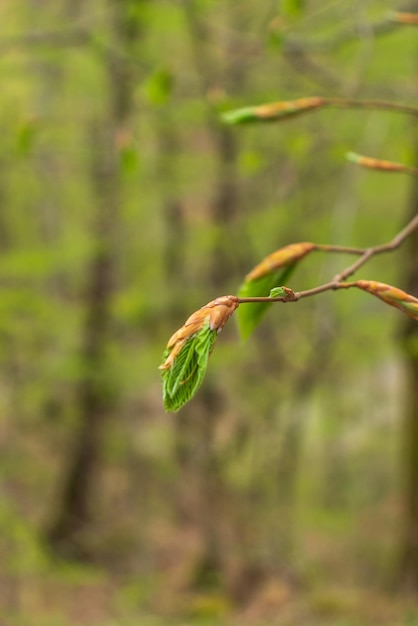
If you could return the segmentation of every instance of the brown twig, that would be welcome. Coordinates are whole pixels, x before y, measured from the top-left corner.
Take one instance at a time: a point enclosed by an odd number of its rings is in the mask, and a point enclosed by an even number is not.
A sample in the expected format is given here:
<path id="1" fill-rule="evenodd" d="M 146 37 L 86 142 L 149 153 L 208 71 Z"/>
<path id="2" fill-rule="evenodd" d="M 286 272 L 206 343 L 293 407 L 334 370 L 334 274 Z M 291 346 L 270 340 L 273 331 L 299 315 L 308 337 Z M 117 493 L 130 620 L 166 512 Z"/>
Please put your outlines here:
<path id="1" fill-rule="evenodd" d="M 313 52 L 329 53 L 339 49 L 345 45 L 357 41 L 361 38 L 364 25 L 360 23 L 355 23 L 350 28 L 340 31 L 334 36 L 312 40 L 306 39 L 302 40 L 289 37 L 284 43 L 290 48 L 295 47 L 303 52 L 307 55 Z M 412 12 L 418 11 L 418 2 L 414 1 L 409 3 L 402 12 L 390 12 L 381 19 L 376 21 L 367 23 L 367 32 L 368 36 L 375 38 L 379 36 L 390 34 L 397 31 L 400 27 L 411 24 Z M 410 14 L 410 18 L 407 17 L 401 18 Z"/>
<path id="2" fill-rule="evenodd" d="M 418 116 L 418 107 L 403 105 L 383 100 L 361 100 L 345 98 L 329 97 L 331 98 L 324 98 L 324 104 L 334 107 L 341 108 L 354 108 L 379 110 L 395 112 L 417 116 Z"/>
<path id="3" fill-rule="evenodd" d="M 262 302 L 296 302 L 303 298 L 310 297 L 328 291 L 341 289 L 347 286 L 344 281 L 355 273 L 358 269 L 364 265 L 374 256 L 396 250 L 418 227 L 418 213 L 408 223 L 401 231 L 394 236 L 392 240 L 387 243 L 363 249 L 323 244 L 316 245 L 316 250 L 339 253 L 356 254 L 361 256 L 356 261 L 344 269 L 331 280 L 316 287 L 298 292 L 294 292 L 288 288 L 282 288 L 286 291 L 285 295 L 276 297 L 248 297 L 239 299 L 239 303 Z M 408 173 L 418 178 L 418 170 L 414 168 L 392 164 L 400 167 L 397 169 L 392 169 L 389 171 Z M 370 159 L 366 159 L 362 164 L 373 163 L 391 163 L 389 162 L 381 162 Z"/>

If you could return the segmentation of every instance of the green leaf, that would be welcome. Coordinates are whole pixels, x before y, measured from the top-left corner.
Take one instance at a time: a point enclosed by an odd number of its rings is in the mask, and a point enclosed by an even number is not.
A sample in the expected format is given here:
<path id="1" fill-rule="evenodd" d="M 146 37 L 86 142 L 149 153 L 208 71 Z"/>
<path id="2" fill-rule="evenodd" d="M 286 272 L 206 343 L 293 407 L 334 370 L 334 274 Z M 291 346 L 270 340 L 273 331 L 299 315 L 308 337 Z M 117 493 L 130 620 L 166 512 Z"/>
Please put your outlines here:
<path id="1" fill-rule="evenodd" d="M 144 85 L 146 97 L 150 103 L 157 106 L 166 104 L 172 92 L 173 84 L 173 76 L 169 71 L 161 67 L 149 76 Z"/>
<path id="2" fill-rule="evenodd" d="M 194 396 L 202 383 L 206 372 L 209 357 L 214 345 L 217 334 L 216 330 L 210 330 L 209 320 L 198 332 L 188 338 L 180 352 L 169 369 L 162 370 L 163 390 L 163 400 L 166 411 L 177 411 Z M 166 350 L 163 356 L 164 361 L 170 353 L 170 350 Z"/>
<path id="3" fill-rule="evenodd" d="M 323 97 L 312 96 L 291 100 L 279 101 L 253 106 L 249 106 L 224 112 L 221 115 L 221 120 L 225 123 L 231 125 L 249 123 L 266 123 L 284 120 L 325 106 L 327 102 Z"/>
<path id="4" fill-rule="evenodd" d="M 23 122 L 17 130 L 16 137 L 16 145 L 17 153 L 23 156 L 27 156 L 33 148 L 37 138 L 40 129 L 38 120 L 34 119 L 30 119 Z"/>
<path id="5" fill-rule="evenodd" d="M 122 171 L 126 176 L 130 176 L 136 174 L 139 168 L 139 158 L 138 153 L 134 146 L 130 145 L 125 145 L 120 151 L 119 156 L 120 162 L 120 166 Z"/>
<path id="6" fill-rule="evenodd" d="M 257 107 L 249 106 L 221 113 L 220 118 L 224 123 L 233 125 L 238 124 L 249 123 L 260 120 L 257 114 Z"/>
<path id="7" fill-rule="evenodd" d="M 273 298 L 280 297 L 284 297 L 287 295 L 285 289 L 284 291 L 283 287 L 276 287 L 270 290 L 269 297 Z"/>
<path id="8" fill-rule="evenodd" d="M 287 280 L 293 272 L 298 262 L 296 262 L 253 280 L 245 281 L 241 286 L 238 294 L 240 298 L 272 295 L 271 293 L 275 288 L 281 290 L 275 286 L 279 283 L 286 284 Z M 241 304 L 237 312 L 238 320 L 238 325 L 241 337 L 247 339 L 265 314 L 272 303 L 266 302 L 246 303 Z M 285 292 L 276 294 L 277 296 L 285 295 Z"/>
<path id="9" fill-rule="evenodd" d="M 305 4 L 304 0 L 282 0 L 282 13 L 289 17 L 298 17 L 302 14 Z"/>

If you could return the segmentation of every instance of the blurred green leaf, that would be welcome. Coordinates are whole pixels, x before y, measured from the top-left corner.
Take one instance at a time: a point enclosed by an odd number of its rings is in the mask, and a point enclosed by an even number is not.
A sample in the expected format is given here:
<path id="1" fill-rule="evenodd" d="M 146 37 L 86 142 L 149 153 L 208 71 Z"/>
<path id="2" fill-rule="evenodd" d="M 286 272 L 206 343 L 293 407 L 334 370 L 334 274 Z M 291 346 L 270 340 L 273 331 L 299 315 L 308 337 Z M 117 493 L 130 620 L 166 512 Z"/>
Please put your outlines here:
<path id="1" fill-rule="evenodd" d="M 264 166 L 265 160 L 260 152 L 253 150 L 246 150 L 241 152 L 238 157 L 238 167 L 240 172 L 245 175 L 251 175 L 256 173 Z"/>
<path id="2" fill-rule="evenodd" d="M 160 68 L 149 76 L 144 85 L 145 93 L 148 101 L 152 104 L 158 106 L 166 104 L 172 92 L 173 86 L 173 76 L 167 69 Z"/>
<path id="3" fill-rule="evenodd" d="M 223 122 L 229 124 L 233 125 L 237 124 L 250 123 L 256 121 L 260 121 L 256 114 L 256 107 L 249 106 L 221 113 L 220 117 Z"/>
<path id="4" fill-rule="evenodd" d="M 37 137 L 39 130 L 39 122 L 35 119 L 28 119 L 21 123 L 16 132 L 16 148 L 17 154 L 21 156 L 25 156 L 29 154 L 33 147 Z"/>
<path id="5" fill-rule="evenodd" d="M 121 169 L 124 174 L 128 176 L 137 173 L 139 168 L 139 156 L 137 150 L 131 145 L 127 145 L 122 148 L 119 153 L 120 163 Z"/>
<path id="6" fill-rule="evenodd" d="M 267 41 L 270 47 L 275 49 L 279 49 L 282 48 L 284 40 L 285 39 L 283 33 L 274 30 L 270 30 L 268 34 L 268 38 Z"/>
<path id="7" fill-rule="evenodd" d="M 241 286 L 238 294 L 240 298 L 263 296 L 268 296 L 278 283 L 286 283 L 296 267 L 297 262 L 253 280 L 245 281 Z M 241 304 L 237 312 L 238 320 L 238 325 L 241 337 L 244 339 L 248 338 L 272 304 L 268 302 L 259 302 L 253 303 Z M 285 295 L 280 293 L 277 295 Z"/>
<path id="8" fill-rule="evenodd" d="M 282 100 L 254 106 L 249 106 L 224 112 L 219 116 L 224 123 L 232 125 L 250 123 L 265 123 L 286 120 L 295 116 L 303 114 L 324 106 L 326 102 L 323 97 L 312 96 L 290 100 Z"/>
<path id="9" fill-rule="evenodd" d="M 300 17 L 305 7 L 305 0 L 282 0 L 281 5 L 281 12 L 286 16 L 291 18 Z"/>

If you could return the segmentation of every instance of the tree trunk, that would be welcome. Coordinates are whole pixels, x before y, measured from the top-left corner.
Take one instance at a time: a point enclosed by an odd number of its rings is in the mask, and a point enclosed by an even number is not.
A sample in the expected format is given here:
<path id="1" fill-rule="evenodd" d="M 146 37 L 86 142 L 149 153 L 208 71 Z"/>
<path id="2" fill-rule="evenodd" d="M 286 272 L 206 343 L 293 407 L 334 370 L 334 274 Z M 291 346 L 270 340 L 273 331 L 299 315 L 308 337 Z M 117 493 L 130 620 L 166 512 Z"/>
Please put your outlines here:
<path id="1" fill-rule="evenodd" d="M 106 73 L 108 106 L 107 118 L 91 124 L 92 163 L 91 178 L 96 200 L 96 210 L 92 235 L 95 242 L 95 252 L 87 270 L 87 285 L 84 299 L 86 315 L 80 354 L 82 378 L 77 391 L 77 399 L 80 423 L 66 475 L 63 480 L 60 506 L 48 532 L 48 540 L 53 549 L 61 554 L 77 558 L 88 557 L 88 543 L 85 533 L 94 518 L 93 498 L 96 476 L 100 463 L 101 445 L 106 419 L 115 406 L 115 398 L 111 373 L 105 350 L 112 333 L 111 301 L 114 292 L 118 261 L 117 243 L 120 220 L 119 210 L 123 198 L 118 149 L 118 139 L 126 132 L 132 107 L 132 92 L 134 84 L 134 66 L 131 62 L 132 47 L 138 34 L 139 21 L 138 14 L 129 10 L 132 0 L 112 0 L 110 4 L 112 49 L 104 54 L 103 59 Z"/>

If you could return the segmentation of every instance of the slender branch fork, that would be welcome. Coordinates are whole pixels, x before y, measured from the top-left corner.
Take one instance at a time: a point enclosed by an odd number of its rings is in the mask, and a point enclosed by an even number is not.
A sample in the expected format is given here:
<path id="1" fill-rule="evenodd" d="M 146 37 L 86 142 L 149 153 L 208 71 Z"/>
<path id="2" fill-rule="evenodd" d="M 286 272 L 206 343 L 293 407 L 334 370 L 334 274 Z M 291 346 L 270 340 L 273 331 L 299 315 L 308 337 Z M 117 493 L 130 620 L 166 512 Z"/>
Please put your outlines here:
<path id="1" fill-rule="evenodd" d="M 353 275 L 357 270 L 368 262 L 374 256 L 392 251 L 400 247 L 403 242 L 418 228 L 418 214 L 412 218 L 408 224 L 387 243 L 362 249 L 349 247 L 320 244 L 315 247 L 315 250 L 327 252 L 340 253 L 358 255 L 359 257 L 356 261 L 344 269 L 331 280 L 316 287 L 298 292 L 293 292 L 290 288 L 285 288 L 285 295 L 274 297 L 253 297 L 239 298 L 239 303 L 262 302 L 296 302 L 303 298 L 310 297 L 327 291 L 340 289 L 352 286 L 344 281 L 348 278 Z M 418 177 L 418 169 L 412 168 L 405 166 L 399 166 L 400 169 L 392 169 L 392 171 L 403 172 Z"/>

